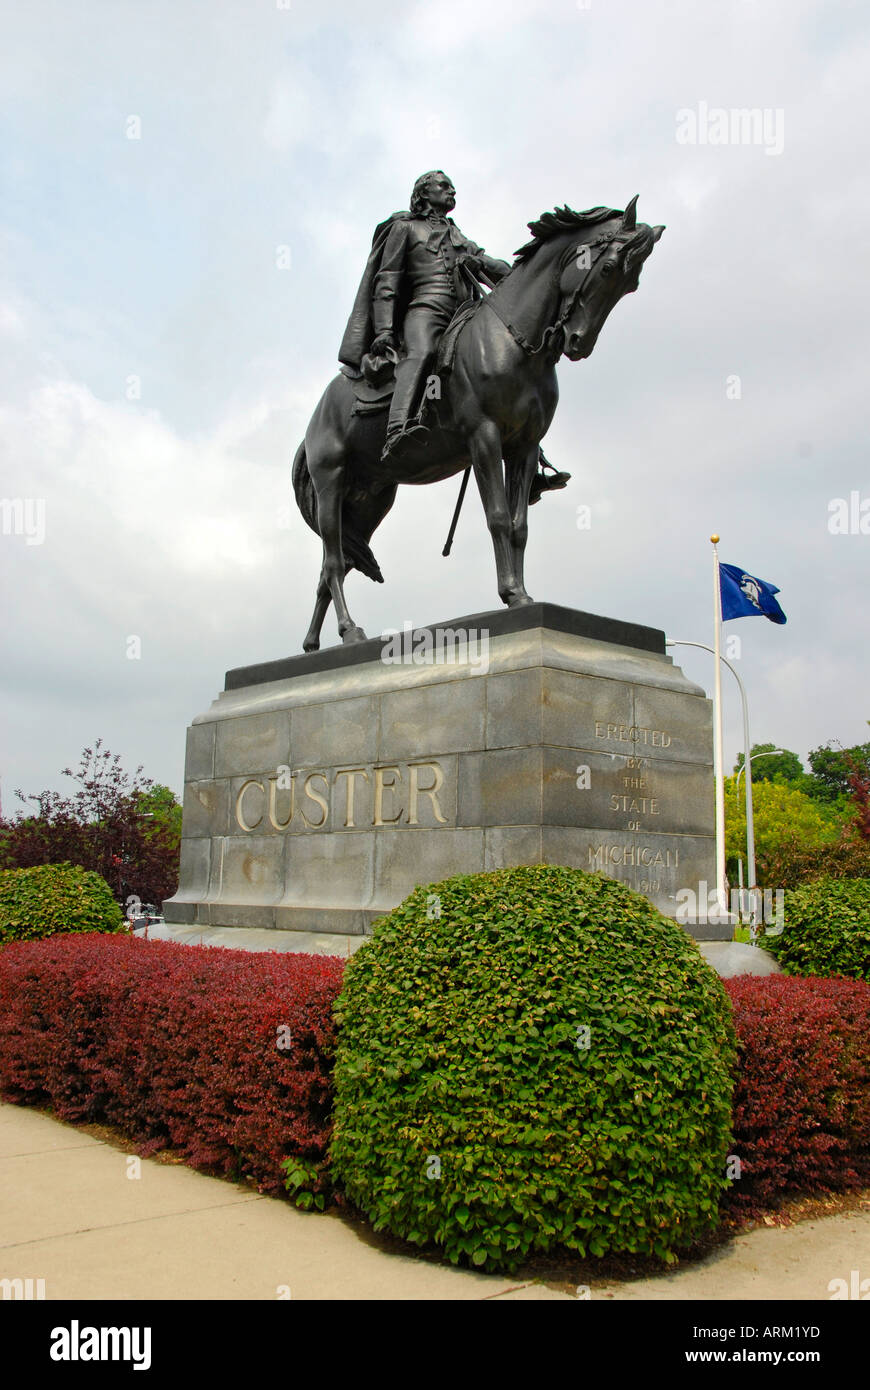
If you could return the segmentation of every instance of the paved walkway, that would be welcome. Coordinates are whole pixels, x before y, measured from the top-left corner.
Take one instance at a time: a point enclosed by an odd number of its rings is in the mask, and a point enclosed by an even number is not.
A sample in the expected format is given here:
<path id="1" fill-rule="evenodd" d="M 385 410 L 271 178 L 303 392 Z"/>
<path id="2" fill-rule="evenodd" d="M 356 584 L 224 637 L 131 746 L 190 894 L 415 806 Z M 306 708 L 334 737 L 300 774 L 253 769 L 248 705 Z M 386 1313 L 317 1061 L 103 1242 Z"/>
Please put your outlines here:
<path id="1" fill-rule="evenodd" d="M 142 1159 L 135 1178 L 136 1160 L 107 1143 L 25 1107 L 0 1105 L 0 1279 L 44 1279 L 46 1299 L 165 1299 L 468 1300 L 558 1300 L 574 1296 L 542 1284 L 460 1270 L 384 1250 L 335 1214 L 301 1213 L 288 1203 L 174 1164 Z M 828 1282 L 858 1269 L 862 1278 L 870 1277 L 870 1210 L 792 1226 L 749 1232 L 704 1262 L 665 1277 L 623 1284 L 592 1284 L 592 1299 L 828 1299 Z"/>

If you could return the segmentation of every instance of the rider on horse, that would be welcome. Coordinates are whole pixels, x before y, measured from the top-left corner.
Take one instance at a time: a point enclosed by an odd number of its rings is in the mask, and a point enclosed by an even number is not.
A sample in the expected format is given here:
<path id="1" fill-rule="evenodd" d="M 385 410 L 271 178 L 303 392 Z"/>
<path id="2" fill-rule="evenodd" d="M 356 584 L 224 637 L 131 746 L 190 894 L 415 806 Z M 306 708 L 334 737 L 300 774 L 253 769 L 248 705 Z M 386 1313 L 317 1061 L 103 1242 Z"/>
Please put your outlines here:
<path id="1" fill-rule="evenodd" d="M 462 233 L 447 213 L 455 207 L 455 190 L 451 180 L 438 169 L 422 175 L 414 184 L 409 212 L 396 213 L 376 228 L 371 252 L 339 352 L 339 360 L 357 372 L 365 371 L 365 358 L 388 359 L 395 363 L 395 386 L 390 407 L 383 458 L 401 458 L 409 446 L 424 443 L 428 432 L 421 422 L 426 377 L 435 361 L 439 340 L 461 306 L 482 297 L 481 284 L 492 287 L 511 271 L 509 263 L 490 256 Z M 536 501 L 543 491 L 565 485 L 567 475 L 546 476 L 544 466 L 555 472 L 542 456 L 542 469 L 532 483 L 531 501 Z"/>

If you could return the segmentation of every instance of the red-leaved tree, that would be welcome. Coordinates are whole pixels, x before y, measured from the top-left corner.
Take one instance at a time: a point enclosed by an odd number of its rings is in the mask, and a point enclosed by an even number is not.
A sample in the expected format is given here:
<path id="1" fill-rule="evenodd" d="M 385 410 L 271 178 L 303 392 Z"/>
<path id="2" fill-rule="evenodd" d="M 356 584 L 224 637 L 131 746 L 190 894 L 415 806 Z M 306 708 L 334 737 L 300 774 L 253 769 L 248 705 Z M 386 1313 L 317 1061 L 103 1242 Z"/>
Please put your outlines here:
<path id="1" fill-rule="evenodd" d="M 67 861 L 100 874 L 109 883 L 123 907 L 131 897 L 157 905 L 175 892 L 178 876 L 180 834 L 177 803 L 167 804 L 172 795 L 142 776 L 142 765 L 131 778 L 122 768 L 120 756 L 104 749 L 99 738 L 93 748 L 84 749 L 78 770 L 63 769 L 63 775 L 72 777 L 78 788 L 70 797 L 51 790 L 28 796 L 16 789 L 19 800 L 36 808 L 10 819 L 0 819 L 0 868 L 18 868 Z"/>
<path id="2" fill-rule="evenodd" d="M 852 800 L 855 810 L 853 824 L 864 841 L 870 841 L 870 771 L 865 767 L 860 766 L 854 759 L 849 758 L 848 761 L 851 769 L 848 780 Z"/>

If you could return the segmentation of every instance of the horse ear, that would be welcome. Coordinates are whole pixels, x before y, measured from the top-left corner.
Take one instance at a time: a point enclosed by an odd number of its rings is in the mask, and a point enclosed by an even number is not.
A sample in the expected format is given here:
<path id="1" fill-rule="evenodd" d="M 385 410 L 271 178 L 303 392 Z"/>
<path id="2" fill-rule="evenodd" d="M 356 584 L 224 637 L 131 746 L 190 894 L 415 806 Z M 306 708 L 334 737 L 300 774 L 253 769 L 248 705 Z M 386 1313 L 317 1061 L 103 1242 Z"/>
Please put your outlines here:
<path id="1" fill-rule="evenodd" d="M 635 195 L 628 204 L 623 215 L 623 227 L 628 230 L 636 230 L 636 208 L 639 195 Z"/>
<path id="2" fill-rule="evenodd" d="M 665 224 L 657 225 L 652 228 L 654 239 L 657 243 L 665 229 Z"/>

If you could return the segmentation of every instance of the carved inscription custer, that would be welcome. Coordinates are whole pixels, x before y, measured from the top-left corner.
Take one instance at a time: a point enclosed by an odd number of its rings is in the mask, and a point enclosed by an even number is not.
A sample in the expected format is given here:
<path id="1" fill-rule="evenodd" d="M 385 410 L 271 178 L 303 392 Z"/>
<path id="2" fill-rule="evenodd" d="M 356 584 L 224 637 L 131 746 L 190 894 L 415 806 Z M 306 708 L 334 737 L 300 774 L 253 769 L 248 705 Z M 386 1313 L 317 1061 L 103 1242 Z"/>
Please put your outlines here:
<path id="1" fill-rule="evenodd" d="M 444 782 L 444 771 L 436 760 L 416 762 L 360 766 L 336 770 L 280 772 L 264 777 L 249 778 L 240 786 L 235 799 L 235 820 L 242 831 L 249 833 L 256 831 L 318 830 L 330 820 L 333 830 L 396 825 L 419 826 L 422 806 L 428 809 L 427 823 L 447 824 L 438 796 Z"/>

